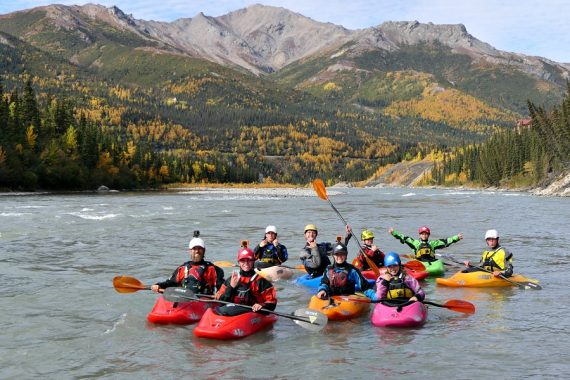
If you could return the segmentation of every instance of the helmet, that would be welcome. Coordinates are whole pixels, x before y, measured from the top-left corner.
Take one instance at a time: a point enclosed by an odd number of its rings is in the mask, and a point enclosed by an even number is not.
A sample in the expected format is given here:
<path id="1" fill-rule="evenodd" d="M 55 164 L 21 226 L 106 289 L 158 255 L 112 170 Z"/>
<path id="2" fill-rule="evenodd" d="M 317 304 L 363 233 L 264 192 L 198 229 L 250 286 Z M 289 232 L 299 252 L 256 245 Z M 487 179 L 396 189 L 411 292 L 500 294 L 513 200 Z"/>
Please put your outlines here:
<path id="1" fill-rule="evenodd" d="M 385 256 L 384 261 L 384 266 L 388 267 L 388 266 L 396 264 L 401 265 L 401 260 L 399 256 L 396 252 L 390 252 Z"/>
<path id="2" fill-rule="evenodd" d="M 498 239 L 499 237 L 498 231 L 494 229 L 489 229 L 491 230 L 486 231 L 485 235 L 485 239 L 493 238 L 494 239 Z"/>
<path id="3" fill-rule="evenodd" d="M 373 239 L 374 237 L 374 235 L 372 231 L 368 230 L 363 230 L 361 234 L 361 238 L 362 240 Z"/>
<path id="4" fill-rule="evenodd" d="M 318 230 L 316 225 L 314 224 L 309 224 L 305 226 L 304 233 L 305 233 L 310 230 L 314 231 L 318 233 Z"/>
<path id="5" fill-rule="evenodd" d="M 337 255 L 342 253 L 346 255 L 348 254 L 347 248 L 345 244 L 339 242 L 334 245 L 332 253 L 333 255 Z"/>
<path id="6" fill-rule="evenodd" d="M 272 225 L 268 225 L 265 230 L 265 233 L 272 232 L 276 234 L 277 234 L 276 227 Z"/>
<path id="7" fill-rule="evenodd" d="M 425 232 L 429 235 L 431 233 L 430 229 L 426 226 L 423 226 L 419 228 L 418 233 L 420 234 L 424 232 Z"/>
<path id="8" fill-rule="evenodd" d="M 238 251 L 237 260 L 239 262 L 241 260 L 247 259 L 254 260 L 254 251 L 247 247 L 243 247 Z"/>
<path id="9" fill-rule="evenodd" d="M 194 238 L 190 240 L 189 245 L 189 249 L 195 248 L 196 247 L 200 247 L 204 249 L 205 249 L 205 244 L 202 238 Z"/>

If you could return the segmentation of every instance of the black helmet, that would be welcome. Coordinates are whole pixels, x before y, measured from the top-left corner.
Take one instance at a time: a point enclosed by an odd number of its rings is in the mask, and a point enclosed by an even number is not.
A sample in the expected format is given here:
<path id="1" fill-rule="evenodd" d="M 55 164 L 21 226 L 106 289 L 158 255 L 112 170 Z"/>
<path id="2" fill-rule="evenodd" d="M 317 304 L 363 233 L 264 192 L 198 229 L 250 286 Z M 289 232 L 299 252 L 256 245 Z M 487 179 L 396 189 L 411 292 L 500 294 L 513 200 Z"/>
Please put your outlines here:
<path id="1" fill-rule="evenodd" d="M 333 248 L 333 252 L 332 253 L 333 255 L 337 255 L 340 253 L 342 253 L 346 255 L 348 254 L 347 248 L 345 244 L 338 242 L 337 242 Z"/>

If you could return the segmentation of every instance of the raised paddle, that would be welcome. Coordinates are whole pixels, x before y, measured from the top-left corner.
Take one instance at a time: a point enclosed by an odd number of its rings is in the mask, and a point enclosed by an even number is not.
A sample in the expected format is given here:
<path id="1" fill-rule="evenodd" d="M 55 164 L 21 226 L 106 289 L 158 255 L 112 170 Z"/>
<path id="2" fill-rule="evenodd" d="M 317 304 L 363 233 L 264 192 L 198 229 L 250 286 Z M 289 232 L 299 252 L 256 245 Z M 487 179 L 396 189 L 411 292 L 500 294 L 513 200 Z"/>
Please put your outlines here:
<path id="1" fill-rule="evenodd" d="M 120 293 L 131 293 L 136 292 L 139 290 L 151 290 L 150 286 L 145 285 L 137 279 L 133 277 L 125 276 L 116 276 L 113 280 L 113 284 L 116 291 Z"/>
<path id="2" fill-rule="evenodd" d="M 214 261 L 213 264 L 220 267 L 238 267 L 240 266 L 236 264 L 229 261 Z M 290 269 L 305 271 L 305 267 L 301 264 L 294 267 L 289 266 L 279 264 L 281 265 L 275 265 L 282 267 Z M 261 268 L 264 269 L 266 268 Z"/>
<path id="3" fill-rule="evenodd" d="M 286 314 L 261 308 L 261 311 L 273 314 L 293 320 L 298 325 L 308 330 L 315 332 L 321 331 L 326 326 L 329 318 L 324 314 L 314 310 L 304 308 L 295 310 L 292 314 Z M 183 288 L 171 287 L 164 290 L 164 298 L 171 302 L 183 302 L 189 300 L 193 300 L 203 302 L 211 302 L 223 304 L 235 304 L 231 302 L 213 299 L 200 299 L 192 290 Z M 252 310 L 252 306 L 239 304 L 238 306 Z"/>
<path id="4" fill-rule="evenodd" d="M 475 313 L 475 307 L 472 303 L 462 300 L 451 299 L 442 304 L 424 300 L 425 301 L 417 301 L 429 305 L 445 308 L 460 313 L 471 314 Z M 410 301 L 390 300 L 386 299 L 374 300 L 367 299 L 360 296 L 352 295 L 346 296 L 340 296 L 344 299 L 351 301 L 367 303 L 380 303 L 384 301 L 388 301 L 394 303 L 399 303 L 404 304 Z"/>
<path id="5" fill-rule="evenodd" d="M 314 189 L 319 198 L 328 201 L 332 208 L 346 227 L 348 224 L 330 200 L 327 193 L 324 183 L 321 179 L 315 179 L 312 183 Z M 358 245 L 361 253 L 376 276 L 381 275 L 377 266 L 364 252 L 364 250 L 357 236 L 353 234 L 354 238 Z"/>
<path id="6" fill-rule="evenodd" d="M 542 288 L 540 285 L 533 282 L 527 281 L 513 281 L 501 274 L 498 277 L 522 289 L 526 289 L 541 290 Z M 492 274 L 493 272 L 482 267 L 470 264 L 468 266 L 478 270 Z M 459 261 L 449 254 L 445 254 L 444 257 L 454 262 L 460 264 L 464 264 Z"/>

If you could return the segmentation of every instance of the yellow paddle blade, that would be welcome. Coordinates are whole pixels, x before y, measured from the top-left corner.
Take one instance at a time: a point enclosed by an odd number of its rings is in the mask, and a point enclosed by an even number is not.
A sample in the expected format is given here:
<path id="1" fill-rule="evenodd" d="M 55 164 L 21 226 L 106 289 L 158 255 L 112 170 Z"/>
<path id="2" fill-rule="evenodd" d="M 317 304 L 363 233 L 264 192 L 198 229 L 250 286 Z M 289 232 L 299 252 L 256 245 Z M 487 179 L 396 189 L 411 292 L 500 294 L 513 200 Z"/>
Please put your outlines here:
<path id="1" fill-rule="evenodd" d="M 214 265 L 221 267 L 236 267 L 237 265 L 231 262 L 227 261 L 216 261 L 215 260 Z"/>
<path id="2" fill-rule="evenodd" d="M 320 179 L 315 179 L 312 183 L 313 187 L 319 198 L 323 199 L 324 200 L 328 200 L 328 197 L 325 186 L 322 180 Z"/>

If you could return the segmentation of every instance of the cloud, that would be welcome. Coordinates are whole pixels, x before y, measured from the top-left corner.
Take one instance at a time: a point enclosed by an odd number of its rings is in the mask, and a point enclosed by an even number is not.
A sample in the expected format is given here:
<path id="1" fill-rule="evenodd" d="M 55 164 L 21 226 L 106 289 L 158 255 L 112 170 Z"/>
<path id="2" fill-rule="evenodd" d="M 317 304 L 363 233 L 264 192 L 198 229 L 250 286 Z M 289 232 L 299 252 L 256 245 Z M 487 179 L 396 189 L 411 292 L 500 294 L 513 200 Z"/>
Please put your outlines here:
<path id="1" fill-rule="evenodd" d="M 501 50 L 545 57 L 560 62 L 570 62 L 570 24 L 562 10 L 568 9 L 568 0 L 486 0 L 468 1 L 446 0 L 287 0 L 213 0 L 164 0 L 160 1 L 150 0 L 91 0 L 87 1 L 69 0 L 46 1 L 42 0 L 13 0 L 0 3 L 0 14 L 47 4 L 54 2 L 67 5 L 93 2 L 107 6 L 116 5 L 126 13 L 138 19 L 165 21 L 193 17 L 200 12 L 210 16 L 217 16 L 258 3 L 286 8 L 321 22 L 330 22 L 351 29 L 365 28 L 378 25 L 385 21 L 409 21 L 432 22 L 436 24 L 463 24 L 473 36 Z"/>

